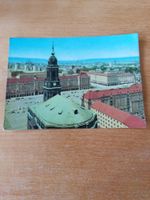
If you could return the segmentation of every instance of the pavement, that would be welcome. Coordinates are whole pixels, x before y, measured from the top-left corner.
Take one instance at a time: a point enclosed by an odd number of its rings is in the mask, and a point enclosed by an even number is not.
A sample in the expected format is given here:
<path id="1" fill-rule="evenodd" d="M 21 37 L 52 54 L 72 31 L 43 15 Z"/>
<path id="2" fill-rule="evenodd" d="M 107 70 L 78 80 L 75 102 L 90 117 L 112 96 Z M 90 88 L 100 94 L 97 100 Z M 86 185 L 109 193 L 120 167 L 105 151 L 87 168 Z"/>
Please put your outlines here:
<path id="1" fill-rule="evenodd" d="M 27 110 L 29 106 L 39 103 L 43 101 L 43 95 L 38 95 L 34 96 L 28 96 L 13 98 L 6 100 L 5 113 L 4 129 L 11 130 L 23 130 L 27 129 Z"/>

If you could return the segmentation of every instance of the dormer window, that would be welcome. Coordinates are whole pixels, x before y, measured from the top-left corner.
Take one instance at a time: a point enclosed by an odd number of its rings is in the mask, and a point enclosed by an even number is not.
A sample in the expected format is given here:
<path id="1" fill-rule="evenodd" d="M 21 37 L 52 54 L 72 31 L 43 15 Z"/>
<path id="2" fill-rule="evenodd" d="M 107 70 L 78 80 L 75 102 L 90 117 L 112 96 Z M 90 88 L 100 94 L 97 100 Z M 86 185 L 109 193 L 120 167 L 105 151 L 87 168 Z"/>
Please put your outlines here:
<path id="1" fill-rule="evenodd" d="M 62 110 L 57 113 L 60 115 L 64 112 Z"/>
<path id="2" fill-rule="evenodd" d="M 74 111 L 75 116 L 77 113 L 78 115 L 78 110 L 77 109 L 75 110 Z"/>

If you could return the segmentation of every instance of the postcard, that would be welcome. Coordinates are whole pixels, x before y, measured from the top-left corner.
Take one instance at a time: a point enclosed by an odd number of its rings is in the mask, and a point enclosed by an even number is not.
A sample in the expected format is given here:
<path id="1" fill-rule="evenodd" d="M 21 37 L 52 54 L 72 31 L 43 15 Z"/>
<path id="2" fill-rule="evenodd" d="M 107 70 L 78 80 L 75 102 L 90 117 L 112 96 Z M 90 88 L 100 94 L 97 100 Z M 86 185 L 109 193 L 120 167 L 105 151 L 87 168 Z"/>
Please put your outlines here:
<path id="1" fill-rule="evenodd" d="M 145 128 L 146 126 L 142 89 L 141 72 L 139 49 L 139 40 L 137 32 L 131 34 L 127 34 L 107 36 L 97 36 L 50 38 L 10 38 L 8 65 L 8 73 L 6 93 L 5 115 L 4 124 L 4 129 L 11 130 L 43 129 L 84 128 Z"/>

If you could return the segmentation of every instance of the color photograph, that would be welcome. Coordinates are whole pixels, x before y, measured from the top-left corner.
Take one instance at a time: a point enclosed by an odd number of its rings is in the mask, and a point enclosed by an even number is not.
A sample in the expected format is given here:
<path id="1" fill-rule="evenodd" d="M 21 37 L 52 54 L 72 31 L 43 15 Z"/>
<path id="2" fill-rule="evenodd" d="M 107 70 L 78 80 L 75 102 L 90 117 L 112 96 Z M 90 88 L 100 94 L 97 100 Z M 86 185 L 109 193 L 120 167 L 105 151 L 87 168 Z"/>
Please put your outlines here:
<path id="1" fill-rule="evenodd" d="M 53 38 L 10 38 L 9 43 L 8 72 L 5 109 L 4 129 L 9 130 L 47 129 L 82 128 L 146 128 L 146 123 L 144 109 L 140 60 L 139 47 L 139 38 L 136 32 L 131 34 L 126 34 L 106 36 L 92 36 Z"/>

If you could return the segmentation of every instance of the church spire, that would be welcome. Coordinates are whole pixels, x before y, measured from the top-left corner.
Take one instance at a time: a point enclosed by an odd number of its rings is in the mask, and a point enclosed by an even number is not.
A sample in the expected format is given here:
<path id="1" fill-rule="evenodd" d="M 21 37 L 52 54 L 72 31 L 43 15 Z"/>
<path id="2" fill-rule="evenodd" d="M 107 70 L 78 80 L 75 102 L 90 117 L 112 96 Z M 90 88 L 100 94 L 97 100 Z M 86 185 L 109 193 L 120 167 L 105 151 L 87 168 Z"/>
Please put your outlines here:
<path id="1" fill-rule="evenodd" d="M 54 48 L 54 41 L 52 44 L 52 53 L 50 54 L 55 55 Z"/>

